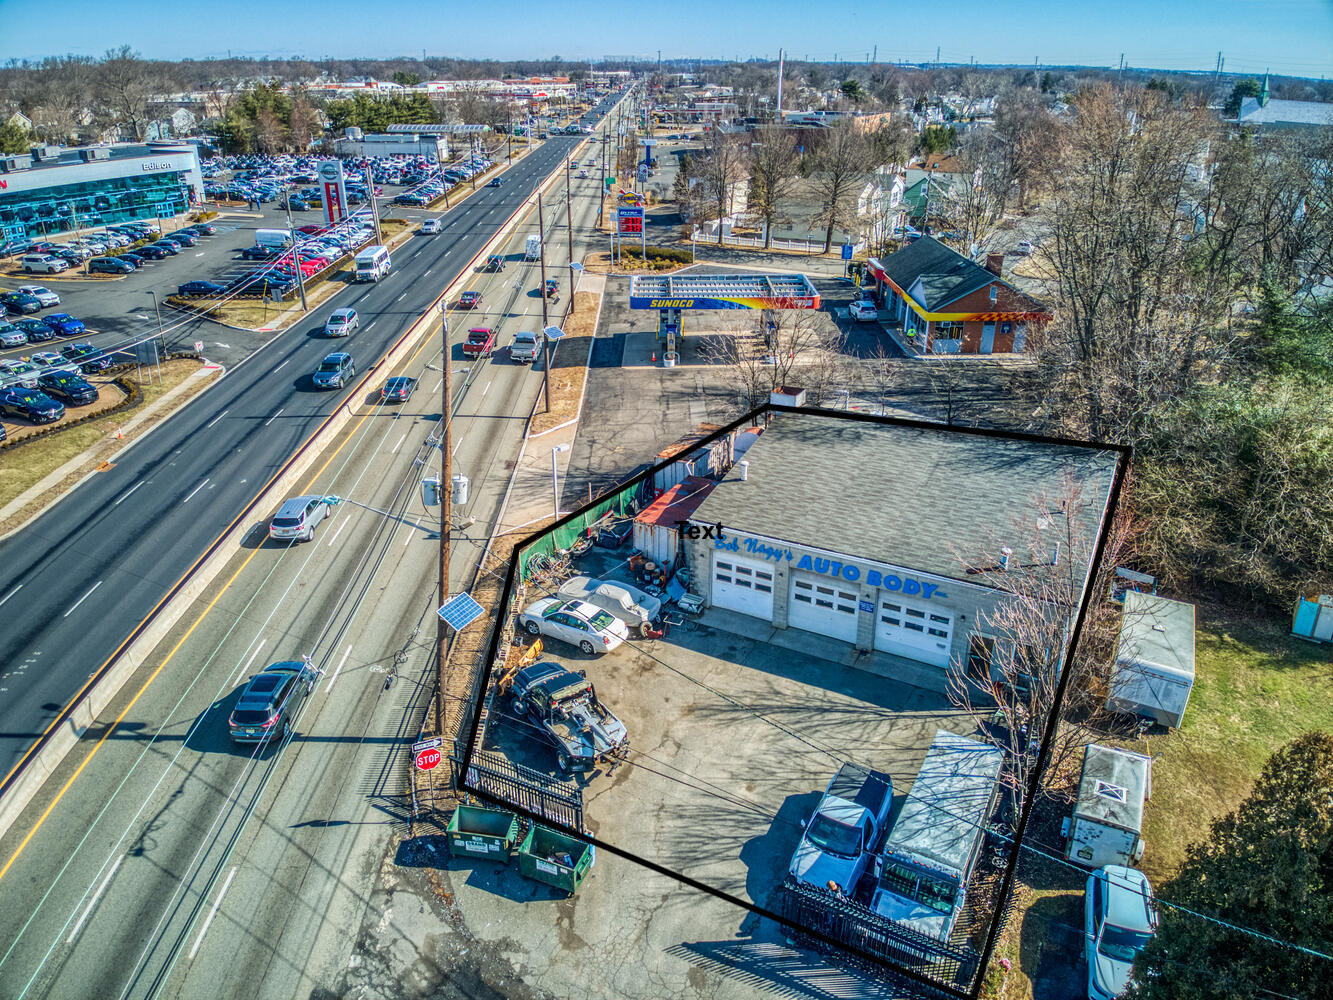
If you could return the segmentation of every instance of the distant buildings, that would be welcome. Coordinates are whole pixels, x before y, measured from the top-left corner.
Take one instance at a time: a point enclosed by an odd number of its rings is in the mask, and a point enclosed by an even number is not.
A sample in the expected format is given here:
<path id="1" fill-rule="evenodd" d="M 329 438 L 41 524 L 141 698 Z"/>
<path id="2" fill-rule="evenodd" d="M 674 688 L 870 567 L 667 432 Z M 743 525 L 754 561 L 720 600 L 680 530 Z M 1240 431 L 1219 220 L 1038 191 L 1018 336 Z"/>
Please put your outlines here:
<path id="1" fill-rule="evenodd" d="M 1310 128 L 1333 125 L 1333 104 L 1328 103 L 1270 99 L 1268 74 L 1266 74 L 1258 97 L 1244 99 L 1236 120 L 1239 125 L 1268 129 Z"/>

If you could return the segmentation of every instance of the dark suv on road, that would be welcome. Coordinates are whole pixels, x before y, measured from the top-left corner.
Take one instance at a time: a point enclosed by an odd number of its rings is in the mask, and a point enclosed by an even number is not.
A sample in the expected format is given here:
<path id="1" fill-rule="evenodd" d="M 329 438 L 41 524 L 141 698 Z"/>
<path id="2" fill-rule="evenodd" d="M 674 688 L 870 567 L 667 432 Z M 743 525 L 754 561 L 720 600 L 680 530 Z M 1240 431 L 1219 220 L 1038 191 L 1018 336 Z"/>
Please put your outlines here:
<path id="1" fill-rule="evenodd" d="M 273 738 L 285 738 L 291 731 L 292 723 L 305 699 L 313 691 L 317 670 L 301 661 L 284 661 L 270 665 L 250 679 L 240 695 L 228 722 L 231 739 L 238 743 L 264 743 Z"/>

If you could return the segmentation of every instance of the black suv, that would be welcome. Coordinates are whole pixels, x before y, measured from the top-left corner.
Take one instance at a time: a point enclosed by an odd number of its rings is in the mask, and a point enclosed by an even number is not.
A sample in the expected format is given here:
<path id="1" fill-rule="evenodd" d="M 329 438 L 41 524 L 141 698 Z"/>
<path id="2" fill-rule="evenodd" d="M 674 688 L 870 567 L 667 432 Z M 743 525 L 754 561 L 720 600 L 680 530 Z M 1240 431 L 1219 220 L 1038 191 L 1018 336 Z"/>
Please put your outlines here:
<path id="1" fill-rule="evenodd" d="M 231 739 L 239 743 L 264 743 L 273 738 L 285 738 L 291 731 L 292 723 L 305 699 L 313 691 L 318 670 L 302 661 L 284 661 L 270 665 L 250 679 L 240 696 L 228 722 Z"/>
<path id="2" fill-rule="evenodd" d="M 99 397 L 99 390 L 80 376 L 67 371 L 50 371 L 38 376 L 38 389 L 54 399 L 58 399 L 68 405 L 85 405 L 96 401 Z"/>

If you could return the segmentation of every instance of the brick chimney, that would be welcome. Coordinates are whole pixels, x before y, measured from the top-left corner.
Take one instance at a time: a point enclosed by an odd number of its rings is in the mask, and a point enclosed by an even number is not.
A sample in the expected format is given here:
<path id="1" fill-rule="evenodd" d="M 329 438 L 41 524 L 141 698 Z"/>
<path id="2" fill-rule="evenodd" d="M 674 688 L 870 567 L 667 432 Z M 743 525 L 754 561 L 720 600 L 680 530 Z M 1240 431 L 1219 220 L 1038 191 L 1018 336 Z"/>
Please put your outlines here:
<path id="1" fill-rule="evenodd" d="M 1002 277 L 1002 269 L 1004 257 L 1003 253 L 987 253 L 986 264 L 986 269 L 999 277 Z"/>

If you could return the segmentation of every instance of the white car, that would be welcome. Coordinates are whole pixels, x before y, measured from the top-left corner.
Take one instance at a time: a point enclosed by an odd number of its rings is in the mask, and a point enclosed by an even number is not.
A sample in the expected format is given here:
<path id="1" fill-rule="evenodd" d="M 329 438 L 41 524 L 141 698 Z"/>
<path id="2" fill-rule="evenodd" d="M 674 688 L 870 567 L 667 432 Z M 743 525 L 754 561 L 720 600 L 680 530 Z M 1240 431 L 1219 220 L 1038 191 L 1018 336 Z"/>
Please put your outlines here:
<path id="1" fill-rule="evenodd" d="M 861 298 L 852 303 L 849 309 L 849 314 L 852 319 L 859 322 L 872 322 L 878 320 L 878 307 L 872 302 Z"/>
<path id="2" fill-rule="evenodd" d="M 420 230 L 422 234 L 437 234 L 441 232 L 443 228 L 442 220 L 439 218 L 429 218 L 422 222 Z"/>
<path id="3" fill-rule="evenodd" d="M 359 328 L 359 317 L 353 308 L 348 307 L 335 310 L 325 324 L 324 332 L 327 337 L 346 337 Z"/>
<path id="4" fill-rule="evenodd" d="M 518 624 L 530 634 L 554 637 L 577 646 L 586 654 L 613 650 L 630 637 L 624 622 L 602 609 L 582 601 L 549 597 L 538 600 L 518 615 Z"/>
<path id="5" fill-rule="evenodd" d="M 577 576 L 563 583 L 558 589 L 557 596 L 570 600 L 579 600 L 601 608 L 632 627 L 640 631 L 649 626 L 661 612 L 661 601 L 632 585 L 612 580 L 605 581 L 585 576 Z"/>
<path id="6" fill-rule="evenodd" d="M 59 305 L 61 301 L 59 295 L 44 286 L 36 285 L 19 286 L 18 291 L 32 296 L 38 299 L 43 308 Z"/>
<path id="7" fill-rule="evenodd" d="M 1032 254 L 1035 250 L 1036 246 L 1032 241 L 1027 240 L 1023 240 L 1018 242 L 1015 249 L 1019 255 L 1027 256 Z"/>
<path id="8" fill-rule="evenodd" d="M 18 328 L 0 319 L 0 347 L 20 347 L 25 345 L 28 339 L 26 334 Z M 0 368 L 0 375 L 5 374 L 4 368 Z"/>

